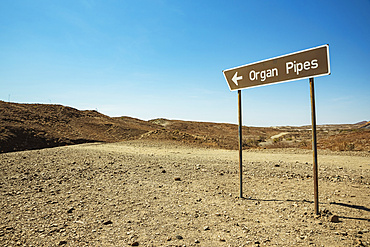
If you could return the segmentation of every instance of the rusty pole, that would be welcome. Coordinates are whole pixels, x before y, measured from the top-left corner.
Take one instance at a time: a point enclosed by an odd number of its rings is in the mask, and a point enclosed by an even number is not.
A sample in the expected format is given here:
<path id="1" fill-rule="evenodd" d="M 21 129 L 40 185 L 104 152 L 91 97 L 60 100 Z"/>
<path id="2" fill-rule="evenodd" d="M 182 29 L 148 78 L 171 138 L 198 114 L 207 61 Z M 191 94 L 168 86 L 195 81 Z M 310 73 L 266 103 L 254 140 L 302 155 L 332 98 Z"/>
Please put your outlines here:
<path id="1" fill-rule="evenodd" d="M 240 180 L 240 198 L 243 198 L 242 183 L 243 185 L 242 174 L 242 113 L 241 94 L 241 90 L 238 90 L 238 113 L 239 131 L 239 162 Z"/>
<path id="2" fill-rule="evenodd" d="M 310 84 L 311 107 L 312 130 L 312 140 L 313 160 L 313 170 L 314 190 L 314 200 L 315 214 L 317 215 L 319 214 L 319 210 L 318 189 L 318 172 L 317 153 L 317 149 L 316 128 L 316 119 L 315 106 L 314 85 L 314 78 L 310 78 L 309 80 Z"/>

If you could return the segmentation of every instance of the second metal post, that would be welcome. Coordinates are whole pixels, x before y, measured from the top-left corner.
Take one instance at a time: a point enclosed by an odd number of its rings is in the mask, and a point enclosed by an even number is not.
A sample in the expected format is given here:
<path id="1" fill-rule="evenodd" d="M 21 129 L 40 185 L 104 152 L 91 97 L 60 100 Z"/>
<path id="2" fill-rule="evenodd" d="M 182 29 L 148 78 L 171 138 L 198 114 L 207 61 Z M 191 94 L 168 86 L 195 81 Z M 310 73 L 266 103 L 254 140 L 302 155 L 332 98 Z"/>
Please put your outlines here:
<path id="1" fill-rule="evenodd" d="M 240 198 L 243 198 L 242 183 L 243 185 L 242 172 L 242 111 L 241 94 L 241 90 L 238 90 L 238 113 L 239 131 L 239 161 L 240 179 Z"/>
<path id="2" fill-rule="evenodd" d="M 318 215 L 319 213 L 319 209 L 318 188 L 318 175 L 317 154 L 317 149 L 316 128 L 316 120 L 315 105 L 314 84 L 314 78 L 310 78 L 309 80 L 310 84 L 311 105 L 311 109 L 312 129 L 312 140 L 313 160 L 313 170 L 314 190 L 314 198 L 315 214 Z"/>

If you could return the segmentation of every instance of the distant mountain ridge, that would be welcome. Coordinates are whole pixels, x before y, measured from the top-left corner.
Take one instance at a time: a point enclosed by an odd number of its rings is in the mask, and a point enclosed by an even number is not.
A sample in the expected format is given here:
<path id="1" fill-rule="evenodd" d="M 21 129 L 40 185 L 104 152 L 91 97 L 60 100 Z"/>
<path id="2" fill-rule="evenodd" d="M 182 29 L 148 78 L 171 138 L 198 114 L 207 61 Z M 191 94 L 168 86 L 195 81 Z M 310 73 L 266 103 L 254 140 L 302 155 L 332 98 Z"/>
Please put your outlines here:
<path id="1" fill-rule="evenodd" d="M 238 149 L 238 126 L 234 124 L 171 120 L 160 118 L 146 121 L 130 117 L 110 117 L 93 110 L 80 111 L 74 108 L 60 105 L 38 104 L 23 104 L 0 101 L 0 152 L 7 152 L 60 146 L 93 142 L 114 142 L 139 139 L 151 141 L 175 141 L 198 146 L 231 149 Z M 283 127 L 249 127 L 243 126 L 243 148 L 270 148 L 289 147 L 310 148 L 311 133 L 309 130 L 310 126 L 294 127 L 287 126 Z M 342 150 L 370 150 L 370 139 L 369 122 L 364 123 L 337 125 L 324 125 L 318 126 L 318 135 L 325 139 L 319 139 L 319 148 L 326 148 Z M 357 130 L 362 129 L 364 130 L 353 134 L 350 130 Z M 270 139 L 275 136 L 279 136 L 279 138 Z"/>

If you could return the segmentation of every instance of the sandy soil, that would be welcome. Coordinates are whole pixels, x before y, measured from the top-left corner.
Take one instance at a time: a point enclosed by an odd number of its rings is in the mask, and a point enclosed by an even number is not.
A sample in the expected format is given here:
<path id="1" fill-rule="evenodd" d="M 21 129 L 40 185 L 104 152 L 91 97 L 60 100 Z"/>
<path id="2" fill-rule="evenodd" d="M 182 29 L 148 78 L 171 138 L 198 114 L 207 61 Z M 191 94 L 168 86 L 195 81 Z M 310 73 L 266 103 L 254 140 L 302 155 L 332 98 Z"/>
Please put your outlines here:
<path id="1" fill-rule="evenodd" d="M 171 143 L 138 141 L 109 144 L 91 144 L 0 154 L 0 199 L 0 240 L 1 246 L 292 246 L 370 246 L 370 157 L 368 152 L 354 152 L 338 153 L 320 151 L 319 156 L 319 196 L 321 215 L 314 215 L 312 169 L 312 155 L 310 151 L 290 149 L 251 151 L 244 151 L 244 199 L 239 199 L 239 176 L 237 151 L 197 148 Z"/>

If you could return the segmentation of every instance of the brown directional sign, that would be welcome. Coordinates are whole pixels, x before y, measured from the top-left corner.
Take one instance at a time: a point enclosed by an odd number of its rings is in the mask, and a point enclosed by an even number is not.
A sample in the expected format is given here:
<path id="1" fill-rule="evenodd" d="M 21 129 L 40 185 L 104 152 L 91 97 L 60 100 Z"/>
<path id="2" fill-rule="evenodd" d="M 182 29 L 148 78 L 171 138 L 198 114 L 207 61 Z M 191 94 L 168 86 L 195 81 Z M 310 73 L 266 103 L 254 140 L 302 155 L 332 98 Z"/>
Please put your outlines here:
<path id="1" fill-rule="evenodd" d="M 278 83 L 301 79 L 326 75 L 330 75 L 329 50 L 329 45 L 324 45 L 312 48 L 281 56 L 248 64 L 230 69 L 224 70 L 223 73 L 231 91 L 251 87 L 261 86 L 267 84 Z"/>

